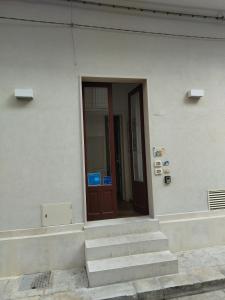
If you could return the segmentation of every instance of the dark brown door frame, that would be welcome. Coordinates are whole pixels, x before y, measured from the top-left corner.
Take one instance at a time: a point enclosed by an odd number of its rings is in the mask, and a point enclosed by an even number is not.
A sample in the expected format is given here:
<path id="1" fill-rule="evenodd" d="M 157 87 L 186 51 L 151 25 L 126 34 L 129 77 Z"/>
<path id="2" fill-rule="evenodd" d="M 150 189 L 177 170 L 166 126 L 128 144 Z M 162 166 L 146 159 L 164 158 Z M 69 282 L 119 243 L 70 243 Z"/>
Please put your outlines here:
<path id="1" fill-rule="evenodd" d="M 146 164 L 146 159 L 145 140 L 144 119 L 143 97 L 143 88 L 142 84 L 140 84 L 128 94 L 128 98 L 129 124 L 129 129 L 130 151 L 131 168 L 132 184 L 132 189 L 133 199 L 136 193 L 135 188 L 135 184 L 137 185 L 137 189 L 141 190 L 140 191 L 139 197 L 139 201 L 134 201 L 134 206 L 135 210 L 142 214 L 147 215 L 149 215 L 148 193 L 147 175 Z M 132 148 L 132 135 L 131 130 L 132 132 L 131 123 L 131 104 L 130 106 L 131 96 L 133 95 L 138 92 L 139 92 L 140 98 L 140 108 L 141 130 L 142 150 L 143 172 L 143 185 L 141 188 L 141 183 L 135 183 L 134 180 L 133 157 Z"/>
<path id="2" fill-rule="evenodd" d="M 104 82 L 82 82 L 83 100 L 82 98 L 83 108 L 83 117 L 84 139 L 85 165 L 86 192 L 86 198 L 87 220 L 97 220 L 111 218 L 115 218 L 117 214 L 116 181 L 115 158 L 114 135 L 113 113 L 112 102 L 112 84 Z M 90 189 L 97 192 L 100 188 L 102 192 L 106 191 L 109 187 L 105 186 L 97 187 L 88 187 L 87 172 L 87 164 L 86 131 L 86 121 L 84 91 L 84 87 L 106 87 L 108 90 L 108 107 L 109 129 L 110 162 L 112 181 L 112 203 L 113 211 L 107 212 L 102 211 L 101 206 L 101 202 L 104 199 L 100 199 L 99 214 L 94 215 L 90 215 L 88 211 L 89 207 L 88 206 L 88 197 Z"/>
<path id="3" fill-rule="evenodd" d="M 120 201 L 124 200 L 124 185 L 123 178 L 124 174 L 123 165 L 123 143 L 122 124 L 122 115 L 120 114 L 115 114 L 114 117 L 114 137 L 115 155 L 116 167 L 115 165 L 116 171 L 117 193 L 117 203 Z"/>

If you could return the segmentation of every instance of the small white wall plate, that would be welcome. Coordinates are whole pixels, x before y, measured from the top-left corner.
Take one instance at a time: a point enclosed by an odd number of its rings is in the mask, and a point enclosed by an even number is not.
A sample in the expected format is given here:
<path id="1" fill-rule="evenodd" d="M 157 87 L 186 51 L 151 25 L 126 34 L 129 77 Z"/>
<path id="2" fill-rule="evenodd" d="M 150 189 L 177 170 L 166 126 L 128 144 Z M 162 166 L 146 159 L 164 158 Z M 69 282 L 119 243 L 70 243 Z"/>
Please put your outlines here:
<path id="1" fill-rule="evenodd" d="M 162 161 L 160 160 L 156 160 L 154 163 L 154 167 L 157 168 L 161 168 L 162 166 Z"/>
<path id="2" fill-rule="evenodd" d="M 163 172 L 162 168 L 155 168 L 155 173 L 154 171 L 155 175 L 162 175 L 163 173 Z"/>

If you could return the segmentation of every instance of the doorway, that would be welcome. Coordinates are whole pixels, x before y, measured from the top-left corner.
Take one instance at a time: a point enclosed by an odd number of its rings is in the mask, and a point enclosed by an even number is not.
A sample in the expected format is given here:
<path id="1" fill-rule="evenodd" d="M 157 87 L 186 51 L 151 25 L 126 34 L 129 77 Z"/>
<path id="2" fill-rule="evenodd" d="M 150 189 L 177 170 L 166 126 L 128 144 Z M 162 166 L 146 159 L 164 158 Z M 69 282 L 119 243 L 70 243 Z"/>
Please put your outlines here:
<path id="1" fill-rule="evenodd" d="M 143 88 L 141 84 L 137 83 L 120 83 L 82 82 L 83 94 L 83 108 L 85 155 L 86 192 L 87 214 L 87 220 L 98 220 L 111 218 L 136 216 L 149 214 L 145 151 L 144 117 L 143 112 Z"/>

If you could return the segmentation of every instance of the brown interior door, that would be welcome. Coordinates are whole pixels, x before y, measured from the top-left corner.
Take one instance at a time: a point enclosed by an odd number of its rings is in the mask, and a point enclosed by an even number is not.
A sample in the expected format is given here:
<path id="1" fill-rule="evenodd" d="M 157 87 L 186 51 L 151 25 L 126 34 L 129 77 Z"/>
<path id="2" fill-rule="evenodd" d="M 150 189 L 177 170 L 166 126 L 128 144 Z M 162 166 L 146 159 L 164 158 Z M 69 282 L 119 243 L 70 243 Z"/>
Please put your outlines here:
<path id="1" fill-rule="evenodd" d="M 83 84 L 83 107 L 85 147 L 85 158 L 86 182 L 87 220 L 97 220 L 111 218 L 115 217 L 117 209 L 116 192 L 115 162 L 114 143 L 113 119 L 112 106 L 112 91 L 111 84 L 105 83 L 84 83 Z"/>
<path id="2" fill-rule="evenodd" d="M 143 104 L 143 94 L 142 85 L 141 85 L 131 91 L 128 95 L 129 105 L 129 120 L 130 142 L 130 150 L 132 177 L 132 188 L 134 208 L 136 211 L 142 214 L 148 214 L 148 197 L 147 186 L 146 163 L 145 150 L 144 127 Z"/>

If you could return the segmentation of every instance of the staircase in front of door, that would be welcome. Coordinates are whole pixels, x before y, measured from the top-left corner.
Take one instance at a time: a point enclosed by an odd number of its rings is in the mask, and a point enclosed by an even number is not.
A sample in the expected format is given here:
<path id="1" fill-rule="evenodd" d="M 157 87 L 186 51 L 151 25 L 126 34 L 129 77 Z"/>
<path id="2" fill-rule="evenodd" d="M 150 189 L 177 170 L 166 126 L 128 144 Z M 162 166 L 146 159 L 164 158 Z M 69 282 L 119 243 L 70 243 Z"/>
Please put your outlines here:
<path id="1" fill-rule="evenodd" d="M 168 245 L 168 240 L 165 235 L 161 232 L 158 220 L 152 219 L 148 217 L 134 217 L 130 218 L 126 218 L 89 222 L 85 227 L 85 245 L 86 267 L 90 287 L 94 287 L 99 286 L 145 278 L 173 274 L 178 272 L 178 262 L 176 256 L 170 252 Z"/>

